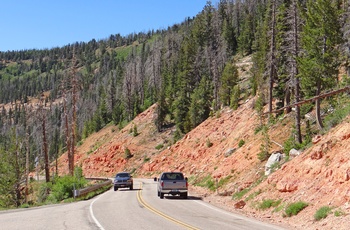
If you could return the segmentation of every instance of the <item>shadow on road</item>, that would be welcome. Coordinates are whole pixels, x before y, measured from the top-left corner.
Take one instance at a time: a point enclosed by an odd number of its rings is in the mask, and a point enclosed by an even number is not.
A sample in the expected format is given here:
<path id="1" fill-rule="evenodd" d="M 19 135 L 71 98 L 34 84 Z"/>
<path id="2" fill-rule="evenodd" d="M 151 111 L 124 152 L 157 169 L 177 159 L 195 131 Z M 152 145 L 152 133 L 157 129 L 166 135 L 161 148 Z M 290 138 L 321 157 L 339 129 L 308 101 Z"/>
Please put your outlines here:
<path id="1" fill-rule="evenodd" d="M 124 192 L 131 191 L 129 192 L 134 191 L 138 191 L 143 189 L 139 189 L 135 188 L 131 190 L 127 188 L 120 188 L 116 191 L 115 192 L 121 191 L 119 192 Z"/>
<path id="2" fill-rule="evenodd" d="M 193 196 L 188 196 L 188 198 L 186 199 L 187 198 L 183 198 L 179 196 L 171 196 L 167 195 L 163 197 L 165 198 L 164 199 L 174 200 L 179 199 L 184 200 L 202 200 L 202 199 L 201 197 Z"/>

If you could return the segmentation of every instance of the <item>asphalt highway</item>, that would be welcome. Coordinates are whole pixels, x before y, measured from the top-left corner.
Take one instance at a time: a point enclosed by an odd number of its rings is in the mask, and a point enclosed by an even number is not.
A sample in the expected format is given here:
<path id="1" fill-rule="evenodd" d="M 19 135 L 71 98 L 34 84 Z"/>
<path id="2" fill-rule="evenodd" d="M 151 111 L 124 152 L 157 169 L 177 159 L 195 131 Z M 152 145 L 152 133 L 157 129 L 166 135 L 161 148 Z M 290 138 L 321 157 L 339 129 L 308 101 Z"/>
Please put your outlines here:
<path id="1" fill-rule="evenodd" d="M 166 196 L 161 200 L 157 195 L 156 182 L 150 179 L 134 179 L 134 189 L 130 190 L 126 188 L 115 191 L 112 189 L 90 200 L 71 203 L 45 206 L 33 208 L 2 211 L 0 213 L 0 229 L 50 229 L 54 230 L 71 229 L 97 229 L 101 230 L 124 229 L 147 229 L 158 230 L 195 229 L 222 230 L 231 229 L 242 230 L 246 229 L 253 230 L 275 230 L 283 228 L 265 223 L 239 215 L 222 210 L 207 203 L 202 201 L 200 197 L 193 196 L 189 193 L 188 199 L 183 199 L 178 197 Z"/>

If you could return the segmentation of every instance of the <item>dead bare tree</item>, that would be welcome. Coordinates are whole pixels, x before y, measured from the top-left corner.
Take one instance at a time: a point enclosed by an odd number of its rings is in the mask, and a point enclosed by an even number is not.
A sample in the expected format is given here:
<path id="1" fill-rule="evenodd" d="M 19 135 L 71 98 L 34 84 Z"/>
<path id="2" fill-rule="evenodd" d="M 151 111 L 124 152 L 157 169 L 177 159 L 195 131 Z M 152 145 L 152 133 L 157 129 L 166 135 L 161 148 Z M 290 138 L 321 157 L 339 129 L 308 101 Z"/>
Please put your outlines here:
<path id="1" fill-rule="evenodd" d="M 299 56 L 300 51 L 300 47 L 299 43 L 301 30 L 301 20 L 298 7 L 298 0 L 293 0 L 291 3 L 287 14 L 286 23 L 290 29 L 286 34 L 287 53 L 289 53 L 287 61 L 288 62 L 287 67 L 289 68 L 290 88 L 292 88 L 294 92 L 294 97 L 295 103 L 299 103 L 301 95 L 300 90 L 299 70 L 297 60 Z M 295 138 L 298 143 L 302 143 L 301 126 L 301 122 L 300 107 L 295 105 L 295 122 L 296 134 Z M 290 107 L 289 107 L 285 110 L 290 111 Z M 289 104 L 287 102 L 287 107 Z"/>
<path id="2" fill-rule="evenodd" d="M 330 96 L 344 92 L 349 92 L 350 90 L 350 86 L 346 86 L 346 87 L 336 90 L 322 94 L 316 96 L 311 98 L 300 101 L 296 103 L 294 103 L 290 105 L 285 106 L 279 109 L 271 111 L 271 112 L 264 113 L 263 116 L 264 114 L 273 113 L 277 113 L 284 110 L 289 107 L 293 107 L 302 105 L 302 104 L 314 102 L 323 98 L 330 97 Z"/>
<path id="3" fill-rule="evenodd" d="M 272 0 L 271 3 L 271 12 L 270 33 L 270 46 L 269 61 L 268 65 L 269 79 L 269 91 L 268 96 L 269 94 L 268 105 L 268 109 L 271 113 L 272 109 L 273 93 L 273 85 L 277 74 L 276 65 L 276 10 L 277 4 L 276 0 Z"/>
<path id="4" fill-rule="evenodd" d="M 28 198 L 29 182 L 29 155 L 30 151 L 29 140 L 30 134 L 29 127 L 27 127 L 26 130 L 26 137 L 25 141 L 26 145 L 26 178 L 25 195 L 25 201 L 26 203 L 28 202 Z"/>
<path id="5" fill-rule="evenodd" d="M 46 131 L 46 111 L 43 104 L 45 99 L 46 98 L 41 98 L 40 105 L 40 116 L 42 132 L 42 141 L 43 145 L 42 146 L 44 154 L 45 176 L 46 182 L 49 182 L 50 180 L 49 160 L 48 151 L 48 147 Z"/>
<path id="6" fill-rule="evenodd" d="M 77 91 L 78 87 L 77 72 L 77 66 L 75 52 L 75 45 L 73 48 L 72 68 L 72 78 L 71 76 L 72 82 L 72 118 L 71 131 L 72 137 L 71 146 L 71 150 L 69 158 L 69 163 L 70 161 L 69 168 L 69 173 L 72 177 L 74 174 L 74 160 L 75 152 L 76 132 L 77 107 L 76 109 L 77 102 Z"/>
<path id="7" fill-rule="evenodd" d="M 133 84 L 135 76 L 136 64 L 135 62 L 131 60 L 127 65 L 127 66 L 123 81 L 123 94 L 126 101 L 126 107 L 128 119 L 129 121 L 132 119 L 133 111 L 134 107 L 133 109 Z"/>

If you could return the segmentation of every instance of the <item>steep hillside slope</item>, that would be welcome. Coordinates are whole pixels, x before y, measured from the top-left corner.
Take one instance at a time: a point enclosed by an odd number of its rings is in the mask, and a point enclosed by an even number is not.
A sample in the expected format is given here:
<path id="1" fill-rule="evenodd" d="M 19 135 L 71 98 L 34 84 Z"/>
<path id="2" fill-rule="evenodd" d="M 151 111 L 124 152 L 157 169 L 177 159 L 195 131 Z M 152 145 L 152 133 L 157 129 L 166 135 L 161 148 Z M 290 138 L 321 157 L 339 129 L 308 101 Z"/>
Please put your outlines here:
<path id="1" fill-rule="evenodd" d="M 162 133 L 158 133 L 154 124 L 155 114 L 155 105 L 139 115 L 129 124 L 121 130 L 111 125 L 88 138 L 77 148 L 76 165 L 82 167 L 86 176 L 105 176 L 112 177 L 117 171 L 132 171 L 136 177 L 153 177 L 165 170 L 181 170 L 189 177 L 192 184 L 200 184 L 209 177 L 212 181 L 227 180 L 216 192 L 202 187 L 191 186 L 191 191 L 200 195 L 203 199 L 233 211 L 237 211 L 236 207 L 240 207 L 239 211 L 252 216 L 276 223 L 285 223 L 297 229 L 315 229 L 319 227 L 323 229 L 346 229 L 349 222 L 350 177 L 349 158 L 348 150 L 350 146 L 350 118 L 332 130 L 328 134 L 318 138 L 310 149 L 286 163 L 278 170 L 267 177 L 263 175 L 265 162 L 259 162 L 257 155 L 260 151 L 262 140 L 261 132 L 254 133 L 259 124 L 259 119 L 253 107 L 254 99 L 249 99 L 235 111 L 225 108 L 217 115 L 208 119 L 186 135 L 179 141 L 172 145 L 171 133 L 175 130 L 170 129 Z M 280 146 L 289 136 L 293 118 L 290 114 L 285 116 L 271 128 L 269 134 L 272 141 L 271 152 L 281 150 Z M 284 207 L 295 201 L 302 201 L 306 202 L 310 205 L 294 217 L 283 218 Z M 313 216 L 319 208 L 326 205 L 335 209 L 340 217 L 330 214 L 326 219 L 315 222 Z M 268 209 L 264 211 L 257 209 L 259 203 L 266 199 L 281 200 L 280 210 Z M 66 173 L 67 167 L 67 158 L 64 154 L 59 160 L 60 173 Z M 125 154 L 125 149 L 129 149 L 133 157 L 127 158 Z M 237 206 L 238 201 L 245 201 L 245 205 Z M 132 131 L 137 127 L 137 135 Z M 236 195 L 244 191 L 243 196 Z M 232 195 L 238 199 L 232 199 Z"/>
<path id="2" fill-rule="evenodd" d="M 300 229 L 310 226 L 311 229 L 349 229 L 350 225 L 349 210 L 350 212 L 350 157 L 349 153 L 350 145 L 350 116 L 343 123 L 334 128 L 327 135 L 316 137 L 313 146 L 297 157 L 283 165 L 280 169 L 268 177 L 265 181 L 255 188 L 252 192 L 260 190 L 264 191 L 258 198 L 259 200 L 266 199 L 280 199 L 286 204 L 298 201 L 302 201 L 306 202 L 310 205 L 297 216 L 283 219 L 296 226 Z M 327 218 L 318 222 L 314 221 L 314 213 L 323 206 L 334 208 Z M 281 214 L 272 214 L 272 216 L 277 216 Z"/>

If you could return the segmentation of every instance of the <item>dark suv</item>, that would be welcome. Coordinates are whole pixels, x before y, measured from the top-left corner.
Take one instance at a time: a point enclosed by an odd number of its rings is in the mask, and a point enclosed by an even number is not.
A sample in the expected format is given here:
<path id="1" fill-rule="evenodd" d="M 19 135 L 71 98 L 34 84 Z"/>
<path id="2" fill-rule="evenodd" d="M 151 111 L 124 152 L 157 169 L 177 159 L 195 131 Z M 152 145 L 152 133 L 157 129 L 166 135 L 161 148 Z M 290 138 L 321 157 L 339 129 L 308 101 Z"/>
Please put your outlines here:
<path id="1" fill-rule="evenodd" d="M 129 172 L 121 172 L 119 173 L 117 173 L 114 180 L 114 191 L 117 191 L 119 187 L 120 188 L 124 188 L 128 187 L 131 190 L 133 190 L 133 179 Z"/>

